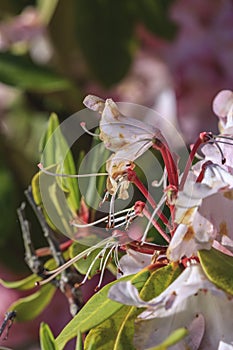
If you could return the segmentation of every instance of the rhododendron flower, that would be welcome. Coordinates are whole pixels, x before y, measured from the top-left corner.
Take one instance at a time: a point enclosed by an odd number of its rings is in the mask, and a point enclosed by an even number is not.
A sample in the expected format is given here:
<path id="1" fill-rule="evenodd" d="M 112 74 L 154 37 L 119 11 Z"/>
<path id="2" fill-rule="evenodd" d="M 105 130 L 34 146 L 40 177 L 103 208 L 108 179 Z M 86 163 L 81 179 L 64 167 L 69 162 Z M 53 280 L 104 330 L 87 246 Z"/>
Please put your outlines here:
<path id="1" fill-rule="evenodd" d="M 153 145 L 155 139 L 158 138 L 163 141 L 163 137 L 160 130 L 151 125 L 146 124 L 139 120 L 124 116 L 119 110 L 117 106 L 112 99 L 108 99 L 105 101 L 98 97 L 90 95 L 84 99 L 84 104 L 90 109 L 97 111 L 101 114 L 101 117 L 99 125 L 100 129 L 100 138 L 104 143 L 106 148 L 114 152 L 107 162 L 107 170 L 109 174 L 109 178 L 107 182 L 107 190 L 113 196 L 119 188 L 119 198 L 125 199 L 128 197 L 127 190 L 129 183 L 126 179 L 123 180 L 123 176 L 129 167 L 133 167 L 133 162 Z M 122 186 L 118 187 L 119 178 L 123 182 Z"/>
<path id="2" fill-rule="evenodd" d="M 232 334 L 233 320 L 232 322 L 233 301 L 231 297 L 221 290 L 208 280 L 199 264 L 190 264 L 172 284 L 157 297 L 149 301 L 145 301 L 140 298 L 138 291 L 130 282 L 119 282 L 110 289 L 108 297 L 117 302 L 148 309 L 141 313 L 135 325 L 136 330 L 134 339 L 137 349 L 146 349 L 159 344 L 174 330 L 181 327 L 191 326 L 189 336 L 178 343 L 174 349 L 217 349 L 223 342 L 228 346 L 233 346 Z M 191 325 L 198 316 L 199 332 L 197 335 L 197 328 Z M 196 342 L 196 347 L 190 346 Z"/>

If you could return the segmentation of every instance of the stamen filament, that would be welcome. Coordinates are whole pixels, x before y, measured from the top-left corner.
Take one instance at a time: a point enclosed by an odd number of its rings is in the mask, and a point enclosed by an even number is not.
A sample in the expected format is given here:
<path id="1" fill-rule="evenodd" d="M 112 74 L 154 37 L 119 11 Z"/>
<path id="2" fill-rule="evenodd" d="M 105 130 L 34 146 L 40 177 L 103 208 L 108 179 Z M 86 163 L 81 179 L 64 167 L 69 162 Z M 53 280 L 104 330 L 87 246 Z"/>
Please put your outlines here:
<path id="1" fill-rule="evenodd" d="M 179 189 L 181 191 L 182 191 L 189 172 L 191 166 L 196 153 L 201 144 L 202 144 L 209 141 L 211 138 L 212 140 L 212 135 L 211 133 L 203 132 L 204 133 L 200 133 L 200 134 L 197 141 L 195 143 L 189 155 L 184 171 L 180 182 Z"/>
<path id="2" fill-rule="evenodd" d="M 119 259 L 118 254 L 118 245 L 116 245 L 114 252 L 114 261 L 117 268 L 117 269 L 122 270 L 121 268 Z"/>
<path id="3" fill-rule="evenodd" d="M 177 187 L 178 185 L 178 175 L 177 166 L 169 149 L 168 145 L 167 145 L 163 142 L 162 142 L 158 139 L 157 138 L 153 144 L 153 148 L 160 151 L 161 154 L 166 168 L 167 169 L 167 173 L 169 184 Z"/>
<path id="4" fill-rule="evenodd" d="M 222 164 L 225 164 L 226 160 L 226 158 L 224 156 L 223 152 L 221 148 L 217 142 L 217 140 L 214 144 L 217 148 L 221 156 Z"/>
<path id="5" fill-rule="evenodd" d="M 90 135 L 91 136 L 95 137 L 99 137 L 99 134 L 93 133 L 89 131 L 86 127 L 86 123 L 85 122 L 81 122 L 80 125 L 85 132 L 86 133 Z"/>
<path id="6" fill-rule="evenodd" d="M 157 208 L 157 204 L 152 197 L 147 189 L 141 181 L 137 176 L 134 170 L 130 169 L 128 171 L 128 178 L 140 191 L 148 201 L 153 209 Z M 171 229 L 170 223 L 169 222 L 167 218 L 160 210 L 160 208 L 158 208 L 157 214 L 159 217 L 168 228 Z"/>
<path id="7" fill-rule="evenodd" d="M 114 244 L 108 253 L 103 264 L 100 276 L 98 285 L 96 286 L 95 291 L 97 291 L 100 287 L 102 283 L 103 279 L 106 266 L 110 256 L 111 256 L 112 252 L 115 247 L 115 246 Z"/>
<path id="8" fill-rule="evenodd" d="M 153 213 L 151 214 L 148 212 L 146 208 L 144 208 L 143 212 L 145 215 L 149 220 L 143 235 L 141 239 L 141 244 L 144 244 L 145 241 L 151 224 L 156 228 L 161 235 L 168 243 L 170 242 L 170 238 L 162 229 L 159 225 L 157 221 L 154 220 L 154 218 L 161 206 L 165 203 L 166 199 L 166 195 L 164 194 L 158 204 L 158 207 L 154 209 Z"/>
<path id="9" fill-rule="evenodd" d="M 43 164 L 41 163 L 39 163 L 38 166 L 41 171 L 46 174 L 51 176 L 58 177 L 75 178 L 93 177 L 100 176 L 105 176 L 109 174 L 107 173 L 100 173 L 82 174 L 63 174 L 55 173 L 51 172 L 44 168 Z"/>
<path id="10" fill-rule="evenodd" d="M 92 261 L 88 269 L 84 278 L 81 282 L 81 283 L 78 284 L 79 286 L 84 284 L 87 280 L 93 267 L 95 263 L 100 257 L 101 254 L 102 256 L 105 252 L 105 247 L 102 251 L 101 249 L 101 252 L 98 253 Z"/>
<path id="11" fill-rule="evenodd" d="M 233 138 L 231 136 L 223 135 L 213 135 L 214 140 L 215 139 L 220 138 L 231 140 L 233 143 Z"/>
<path id="12" fill-rule="evenodd" d="M 90 223 L 83 224 L 79 224 L 74 221 L 71 222 L 71 225 L 75 227 L 82 228 L 92 227 L 93 226 L 99 224 L 103 222 L 108 222 L 109 218 L 109 215 Z M 114 214 L 114 216 L 117 216 L 122 214 L 127 213 L 133 209 L 133 207 L 129 208 L 127 208 L 120 211 Z M 115 218 L 115 222 L 122 220 L 122 217 L 118 217 L 120 218 Z M 130 216 L 134 214 L 132 213 L 131 213 Z M 113 216 L 112 213 L 111 215 Z"/>
<path id="13" fill-rule="evenodd" d="M 114 243 L 115 242 L 115 238 L 111 237 L 108 237 L 95 245 L 87 249 L 71 259 L 62 265 L 55 269 L 50 271 L 45 271 L 46 275 L 50 275 L 49 277 L 41 281 L 36 282 L 36 286 L 37 285 L 41 286 L 46 284 L 52 280 L 57 276 L 63 271 L 72 265 L 77 261 L 83 258 L 89 253 L 102 246 L 110 242 Z"/>
<path id="14" fill-rule="evenodd" d="M 154 243 L 148 242 L 144 242 L 142 247 L 141 242 L 137 241 L 133 241 L 129 243 L 128 246 L 135 251 L 138 251 L 142 253 L 153 255 L 155 251 L 166 251 L 167 247 L 168 246 L 163 245 L 159 245 Z"/>
<path id="15" fill-rule="evenodd" d="M 103 248 L 102 253 L 102 257 L 103 257 L 100 262 L 99 270 L 101 270 L 103 266 L 104 256 L 107 250 L 108 249 L 112 246 L 115 246 L 115 244 L 114 244 L 108 243 L 110 244 L 105 244 L 107 245 Z"/>

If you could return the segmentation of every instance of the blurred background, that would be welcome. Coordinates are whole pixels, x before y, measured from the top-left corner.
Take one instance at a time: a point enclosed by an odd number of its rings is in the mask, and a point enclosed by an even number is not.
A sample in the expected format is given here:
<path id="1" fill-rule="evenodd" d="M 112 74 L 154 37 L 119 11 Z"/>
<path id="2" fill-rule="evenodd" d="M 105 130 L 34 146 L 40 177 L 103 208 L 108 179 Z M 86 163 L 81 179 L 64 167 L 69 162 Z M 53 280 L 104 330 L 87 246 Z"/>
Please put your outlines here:
<path id="1" fill-rule="evenodd" d="M 8 280 L 18 279 L 29 273 L 24 262 L 23 244 L 16 210 L 24 198 L 24 192 L 37 170 L 39 140 L 46 127 L 50 112 L 56 112 L 61 121 L 83 108 L 82 101 L 86 94 L 96 94 L 104 98 L 111 97 L 117 101 L 131 102 L 154 108 L 168 119 L 176 120 L 188 144 L 194 142 L 200 131 L 207 130 L 217 131 L 217 118 L 213 115 L 211 104 L 214 97 L 220 89 L 233 89 L 233 2 L 229 0 L 40 0 L 0 0 L 0 253 L 0 276 Z M 69 318 L 64 297 L 58 296 L 47 311 L 36 321 L 14 327 L 9 340 L 0 344 L 18 349 L 38 349 L 38 326 L 41 319 L 49 323 L 55 334 L 59 332 Z M 0 317 L 3 317 L 8 305 L 19 296 L 17 292 L 0 287 Z M 36 222 L 33 228 L 35 244 L 41 246 L 41 232 Z"/>

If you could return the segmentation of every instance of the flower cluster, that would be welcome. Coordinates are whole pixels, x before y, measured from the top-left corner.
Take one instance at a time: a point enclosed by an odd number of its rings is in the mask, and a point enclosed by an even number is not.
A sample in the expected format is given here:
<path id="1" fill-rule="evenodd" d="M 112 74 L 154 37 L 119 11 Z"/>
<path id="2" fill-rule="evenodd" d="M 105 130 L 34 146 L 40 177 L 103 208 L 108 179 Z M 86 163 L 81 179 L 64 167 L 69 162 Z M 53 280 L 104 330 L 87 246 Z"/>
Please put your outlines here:
<path id="1" fill-rule="evenodd" d="M 233 304 L 232 297 L 209 281 L 205 274 L 198 258 L 198 251 L 215 247 L 226 254 L 231 255 L 233 246 L 232 225 L 233 194 L 232 149 L 233 94 L 229 91 L 223 91 L 215 98 L 213 108 L 220 120 L 220 135 L 216 136 L 209 132 L 203 132 L 192 149 L 184 173 L 180 174 L 173 155 L 159 130 L 151 126 L 147 126 L 122 115 L 113 100 L 101 101 L 101 107 L 97 109 L 101 113 L 100 130 L 100 136 L 106 147 L 115 152 L 107 162 L 107 171 L 109 175 L 108 183 L 114 183 L 116 177 L 114 171 L 118 171 L 123 179 L 133 182 L 133 161 L 151 147 L 158 149 L 161 153 L 166 167 L 167 181 L 164 190 L 166 194 L 166 203 L 170 210 L 170 221 L 163 222 L 169 232 L 169 242 L 166 252 L 166 261 L 183 263 L 185 269 L 177 279 L 157 297 L 148 301 L 143 301 L 140 297 L 137 289 L 129 282 L 119 282 L 109 290 L 109 298 L 127 305 L 132 305 L 147 309 L 139 315 L 140 321 L 136 328 L 134 340 L 137 349 L 146 349 L 159 344 L 175 329 L 184 326 L 188 329 L 188 335 L 176 345 L 176 349 L 188 348 L 193 349 L 233 349 L 233 341 L 231 333 Z M 142 251 L 135 254 L 132 245 L 120 262 L 121 270 L 126 274 L 139 271 L 149 263 L 150 255 L 143 252 L 143 240 L 141 247 Z M 192 166 L 195 155 L 202 144 L 202 157 Z M 91 107 L 89 102 L 94 97 L 86 97 L 86 106 Z M 152 225 L 154 213 L 147 215 Z M 154 210 L 159 209 L 157 204 L 153 203 Z M 148 201 L 150 196 L 144 193 Z M 112 196 L 114 191 L 108 190 Z"/>
<path id="2" fill-rule="evenodd" d="M 129 281 L 120 281 L 110 288 L 108 298 L 123 304 L 143 308 L 143 312 L 136 315 L 134 334 L 134 343 L 137 349 L 148 349 L 163 343 L 173 331 L 185 326 L 186 331 L 185 335 L 173 343 L 172 349 L 233 349 L 232 327 L 233 291 L 231 274 L 233 250 L 232 216 L 233 204 L 233 169 L 232 165 L 233 127 L 233 92 L 223 91 L 216 96 L 212 108 L 219 118 L 220 134 L 215 136 L 210 132 L 202 132 L 192 146 L 183 173 L 179 167 L 178 158 L 170 148 L 168 143 L 158 128 L 122 114 L 115 103 L 110 99 L 104 100 L 95 96 L 87 96 L 83 102 L 88 108 L 100 114 L 99 129 L 100 133 L 95 135 L 104 143 L 105 148 L 113 152 L 106 164 L 106 193 L 104 200 L 110 197 L 109 215 L 93 222 L 83 222 L 79 216 L 71 222 L 74 227 L 86 229 L 107 222 L 107 237 L 79 254 L 65 264 L 65 268 L 82 259 L 87 257 L 95 251 L 99 251 L 92 261 L 84 279 L 80 284 L 85 282 L 97 261 L 101 260 L 100 268 L 101 272 L 97 290 L 101 285 L 104 271 L 112 254 L 118 269 L 118 277 L 131 275 L 145 270 L 158 272 L 163 268 L 180 266 L 180 275 L 168 283 L 159 293 L 144 300 L 135 286 Z M 151 148 L 160 154 L 164 165 L 163 188 L 158 204 L 138 175 L 135 161 Z M 139 190 L 144 200 L 136 200 L 131 207 L 115 213 L 114 204 L 116 197 L 124 200 L 128 198 L 128 189 L 131 184 Z M 132 221 L 138 217 L 144 217 L 149 221 L 143 233 L 136 236 L 131 226 Z M 42 285 L 51 280 L 61 272 L 61 268 L 48 273 L 49 277 L 40 283 Z M 163 243 L 158 243 L 154 236 L 162 235 Z M 120 260 L 118 254 L 119 250 L 124 253 Z M 40 165 L 41 170 L 50 173 Z M 230 271 L 222 273 L 227 267 Z M 147 235 L 152 226 L 152 231 Z"/>

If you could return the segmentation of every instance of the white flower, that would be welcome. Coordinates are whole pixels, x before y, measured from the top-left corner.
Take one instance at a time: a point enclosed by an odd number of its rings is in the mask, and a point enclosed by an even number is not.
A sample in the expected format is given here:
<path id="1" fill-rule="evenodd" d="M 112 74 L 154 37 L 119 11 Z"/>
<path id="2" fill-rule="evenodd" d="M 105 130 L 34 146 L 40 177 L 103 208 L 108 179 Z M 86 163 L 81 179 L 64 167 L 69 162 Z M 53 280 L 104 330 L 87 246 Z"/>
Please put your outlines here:
<path id="1" fill-rule="evenodd" d="M 230 238 L 231 228 L 233 225 L 231 212 L 229 211 L 233 210 L 233 201 L 227 198 L 233 186 L 233 176 L 217 164 L 208 164 L 206 168 L 201 182 L 196 182 L 197 178 L 194 171 L 190 171 L 185 183 L 183 190 L 179 192 L 175 205 L 176 209 L 175 214 L 175 221 L 178 225 L 170 243 L 167 253 L 170 260 L 175 261 L 180 260 L 183 256 L 190 257 L 197 254 L 197 251 L 201 249 L 210 249 L 215 239 L 219 240 L 220 243 L 223 243 L 223 236 Z M 197 172 L 197 166 L 194 166 L 195 172 Z"/>
<path id="2" fill-rule="evenodd" d="M 147 302 L 141 299 L 137 290 L 130 282 L 121 282 L 111 287 L 109 294 L 109 298 L 121 303 L 148 309 L 140 314 L 140 319 L 136 323 L 135 344 L 137 344 L 137 349 L 146 349 L 159 344 L 174 330 L 181 327 L 190 327 L 190 332 L 189 337 L 181 341 L 174 349 L 218 349 L 222 341 L 227 344 L 233 344 L 232 330 L 233 328 L 233 320 L 232 316 L 233 310 L 233 301 L 231 297 L 211 283 L 204 274 L 199 264 L 195 264 L 186 268 L 176 280 L 163 292 L 157 297 Z M 193 322 L 198 315 L 199 319 L 198 324 L 200 328 L 197 347 L 191 347 L 190 343 L 195 341 L 195 333 L 192 333 Z"/>
<path id="3" fill-rule="evenodd" d="M 109 174 L 109 178 L 107 184 L 108 191 L 111 195 L 115 194 L 118 189 L 119 191 L 119 198 L 126 199 L 127 197 L 127 190 L 129 183 L 123 176 L 129 167 L 133 167 L 133 162 L 146 151 L 151 147 L 156 139 L 163 140 L 163 137 L 160 131 L 152 125 L 146 124 L 136 119 L 124 116 L 119 110 L 115 102 L 111 99 L 103 100 L 98 97 L 89 94 L 84 100 L 84 104 L 90 109 L 97 111 L 101 114 L 101 117 L 99 125 L 100 129 L 100 138 L 104 143 L 106 148 L 114 152 L 107 162 L 107 171 Z M 119 190 L 118 183 L 120 181 L 122 182 L 122 186 Z"/>

